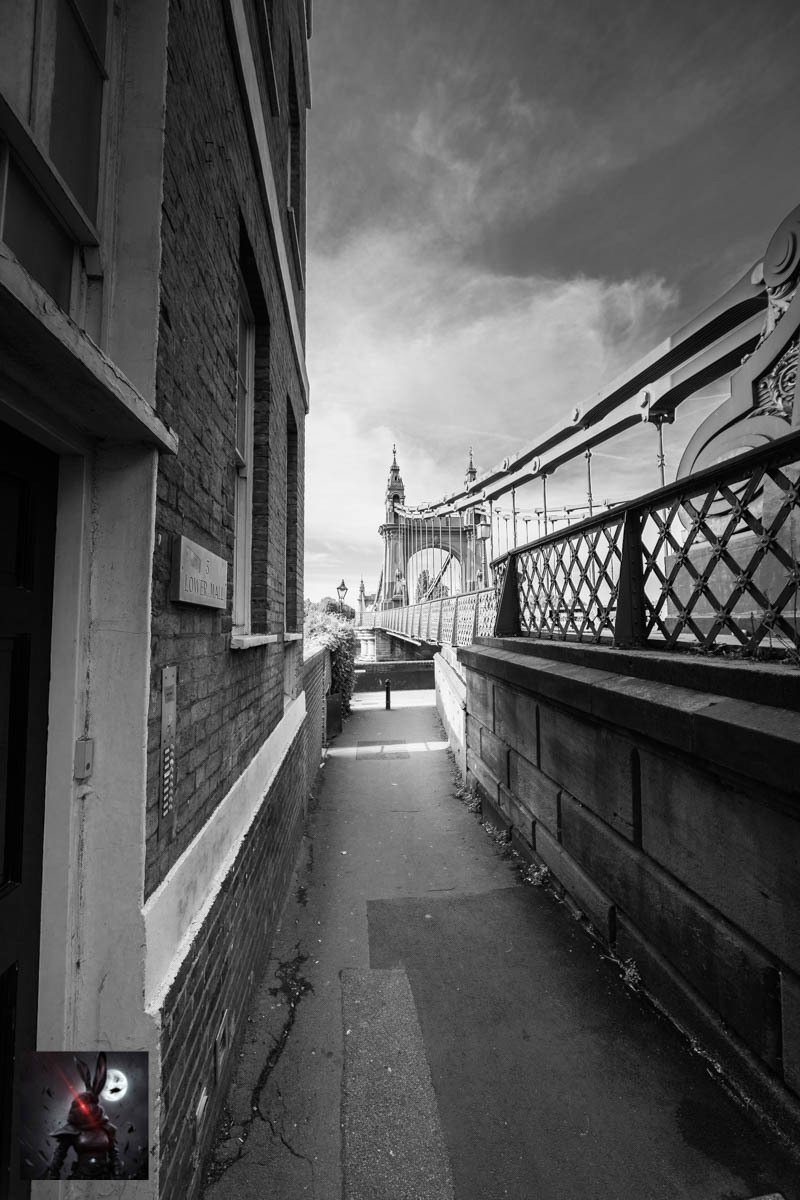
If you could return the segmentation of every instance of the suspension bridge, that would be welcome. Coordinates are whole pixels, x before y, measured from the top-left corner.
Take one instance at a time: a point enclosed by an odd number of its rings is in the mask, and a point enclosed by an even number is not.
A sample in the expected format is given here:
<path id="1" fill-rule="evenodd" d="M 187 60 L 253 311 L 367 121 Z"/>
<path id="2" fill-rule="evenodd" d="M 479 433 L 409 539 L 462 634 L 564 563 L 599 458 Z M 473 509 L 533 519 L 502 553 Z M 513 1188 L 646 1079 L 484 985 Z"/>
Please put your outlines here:
<path id="1" fill-rule="evenodd" d="M 800 209 L 793 210 L 770 240 L 763 258 L 712 305 L 584 403 L 571 405 L 565 418 L 482 475 L 476 471 L 471 450 L 462 487 L 433 504 L 408 504 L 395 448 L 386 487 L 382 566 L 374 606 L 359 605 L 358 625 L 422 644 L 467 646 L 480 637 L 522 637 L 650 648 L 798 652 L 798 473 L 800 434 L 797 363 L 800 334 Z M 653 462 L 653 490 L 621 501 L 598 498 L 593 485 L 593 458 L 612 443 L 622 447 L 624 457 Z M 569 503 L 548 504 L 548 488 L 557 472 L 574 476 L 582 461 L 584 494 Z M 681 449 L 674 480 L 667 482 L 664 430 L 674 424 L 671 441 Z M 697 427 L 696 400 L 712 387 L 720 400 Z M 690 431 L 679 440 L 683 416 Z"/>

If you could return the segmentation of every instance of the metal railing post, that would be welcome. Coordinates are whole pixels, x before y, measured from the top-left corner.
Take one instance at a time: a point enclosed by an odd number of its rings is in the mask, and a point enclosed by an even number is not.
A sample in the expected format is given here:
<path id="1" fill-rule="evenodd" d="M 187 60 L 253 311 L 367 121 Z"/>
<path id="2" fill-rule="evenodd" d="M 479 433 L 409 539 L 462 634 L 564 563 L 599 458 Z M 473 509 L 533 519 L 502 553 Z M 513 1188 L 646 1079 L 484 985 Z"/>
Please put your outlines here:
<path id="1" fill-rule="evenodd" d="M 498 606 L 495 627 L 495 637 L 515 637 L 520 636 L 520 618 L 516 555 L 509 555 L 506 561 L 506 569 L 504 575 L 500 600 Z"/>
<path id="2" fill-rule="evenodd" d="M 623 647 L 641 646 L 646 643 L 642 559 L 641 519 L 639 510 L 633 509 L 626 512 L 623 535 L 622 558 L 618 585 L 617 604 L 614 632 L 614 644 Z"/>

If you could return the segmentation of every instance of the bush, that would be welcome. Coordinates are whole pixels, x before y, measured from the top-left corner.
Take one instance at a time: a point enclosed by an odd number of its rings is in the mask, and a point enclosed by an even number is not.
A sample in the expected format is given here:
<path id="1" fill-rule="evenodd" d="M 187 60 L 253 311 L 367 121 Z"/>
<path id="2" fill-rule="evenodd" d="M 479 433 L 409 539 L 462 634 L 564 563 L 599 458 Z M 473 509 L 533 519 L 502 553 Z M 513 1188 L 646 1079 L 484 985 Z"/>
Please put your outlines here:
<path id="1" fill-rule="evenodd" d="M 342 711 L 344 715 L 351 711 L 351 700 L 355 679 L 356 638 L 352 623 L 332 612 L 321 612 L 312 609 L 306 616 L 304 628 L 304 636 L 306 647 L 322 645 L 329 649 L 331 656 L 331 691 L 340 693 L 342 702 Z"/>

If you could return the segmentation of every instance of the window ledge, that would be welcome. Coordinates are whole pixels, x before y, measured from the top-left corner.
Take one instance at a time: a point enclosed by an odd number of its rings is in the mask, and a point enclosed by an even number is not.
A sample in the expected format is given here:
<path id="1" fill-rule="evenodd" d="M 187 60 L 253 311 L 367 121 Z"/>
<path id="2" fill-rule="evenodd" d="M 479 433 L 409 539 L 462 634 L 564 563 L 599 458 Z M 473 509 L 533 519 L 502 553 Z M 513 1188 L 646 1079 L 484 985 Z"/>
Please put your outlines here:
<path id="1" fill-rule="evenodd" d="M 283 640 L 286 642 L 294 642 L 302 640 L 303 636 L 303 632 L 292 632 L 286 631 L 283 636 Z"/>
<path id="2" fill-rule="evenodd" d="M 246 634 L 232 633 L 230 640 L 230 650 L 242 650 L 270 644 L 275 644 L 281 640 L 279 635 L 275 634 Z"/>
<path id="3" fill-rule="evenodd" d="M 31 278 L 4 243 L 0 242 L 0 322 L 9 351 L 0 367 L 16 380 L 22 383 L 44 411 L 70 423 L 92 437 L 106 437 L 125 442 L 143 442 L 171 455 L 178 452 L 178 439 L 143 396 L 94 342 L 65 314 L 37 282 Z"/>

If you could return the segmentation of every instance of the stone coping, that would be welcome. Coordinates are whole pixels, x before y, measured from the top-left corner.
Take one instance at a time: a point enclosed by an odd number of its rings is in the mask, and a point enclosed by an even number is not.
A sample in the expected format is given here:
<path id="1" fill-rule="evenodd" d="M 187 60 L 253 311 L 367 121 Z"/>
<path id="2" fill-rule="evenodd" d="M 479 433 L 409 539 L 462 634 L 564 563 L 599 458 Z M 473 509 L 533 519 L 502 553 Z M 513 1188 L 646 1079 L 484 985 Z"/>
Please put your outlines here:
<path id="1" fill-rule="evenodd" d="M 477 644 L 459 651 L 459 661 L 470 669 L 599 721 L 607 723 L 754 780 L 759 786 L 775 790 L 774 800 L 788 803 L 794 812 L 800 805 L 800 721 L 795 710 L 725 695 L 720 691 L 691 688 L 661 679 L 657 661 L 650 676 L 644 676 L 645 660 L 640 661 L 638 675 L 623 673 L 625 658 L 603 660 L 604 666 L 588 666 L 563 656 L 558 660 L 520 650 L 515 641 L 494 640 L 490 645 Z"/>
<path id="2" fill-rule="evenodd" d="M 508 650 L 520 655 L 552 660 L 573 666 L 581 666 L 647 680 L 800 712 L 800 665 L 724 658 L 687 652 L 644 649 L 630 650 L 612 646 L 524 637 L 510 638 L 478 637 L 475 644 Z"/>

